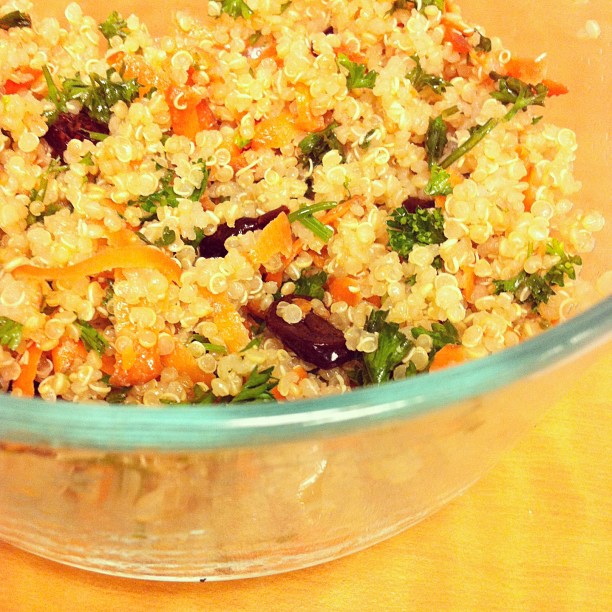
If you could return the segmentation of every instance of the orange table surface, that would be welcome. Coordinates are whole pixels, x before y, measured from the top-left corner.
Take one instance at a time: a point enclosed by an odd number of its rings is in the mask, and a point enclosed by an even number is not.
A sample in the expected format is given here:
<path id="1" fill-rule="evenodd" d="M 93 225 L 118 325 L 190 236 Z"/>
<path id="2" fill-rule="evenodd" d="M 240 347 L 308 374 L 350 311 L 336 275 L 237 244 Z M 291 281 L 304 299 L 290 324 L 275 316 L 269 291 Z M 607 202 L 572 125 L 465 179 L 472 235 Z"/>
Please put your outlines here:
<path id="1" fill-rule="evenodd" d="M 202 610 L 465 610 L 612 611 L 612 471 L 611 466 L 612 418 L 611 386 L 612 352 L 608 352 L 576 380 L 567 396 L 550 410 L 541 423 L 482 480 L 445 508 L 404 533 L 361 553 L 318 567 L 279 576 L 223 583 L 183 584 L 145 582 L 96 575 L 44 560 L 0 543 L 0 611 L 67 611 L 164 610 L 185 612 Z"/>

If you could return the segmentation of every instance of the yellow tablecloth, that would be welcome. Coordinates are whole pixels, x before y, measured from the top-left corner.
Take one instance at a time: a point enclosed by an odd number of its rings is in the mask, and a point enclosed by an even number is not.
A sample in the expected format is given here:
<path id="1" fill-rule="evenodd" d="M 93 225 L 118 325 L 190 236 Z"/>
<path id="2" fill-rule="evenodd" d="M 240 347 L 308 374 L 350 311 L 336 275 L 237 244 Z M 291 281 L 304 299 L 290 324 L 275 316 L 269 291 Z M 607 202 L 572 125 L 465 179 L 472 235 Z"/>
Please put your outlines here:
<path id="1" fill-rule="evenodd" d="M 612 433 L 612 353 L 608 353 L 575 382 L 567 397 L 552 408 L 543 421 L 483 479 L 450 505 L 405 533 L 361 553 L 322 566 L 276 577 L 227 583 L 181 584 L 143 582 L 95 575 L 43 560 L 0 543 L 0 608 L 1 612 L 67 611 L 164 610 L 186 612 L 194 610 L 466 610 L 612 611 L 612 470 L 610 466 Z"/>

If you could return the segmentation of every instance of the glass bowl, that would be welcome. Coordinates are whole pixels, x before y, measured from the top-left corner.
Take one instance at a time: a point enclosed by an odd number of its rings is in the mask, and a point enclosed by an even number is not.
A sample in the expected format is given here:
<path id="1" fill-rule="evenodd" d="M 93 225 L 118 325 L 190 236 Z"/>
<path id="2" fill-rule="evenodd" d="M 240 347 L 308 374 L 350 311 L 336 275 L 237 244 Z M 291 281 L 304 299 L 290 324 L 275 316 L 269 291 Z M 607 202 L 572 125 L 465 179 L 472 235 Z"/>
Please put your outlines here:
<path id="1" fill-rule="evenodd" d="M 479 478 L 597 358 L 611 351 L 612 299 L 607 298 L 574 319 L 518 346 L 482 360 L 379 388 L 365 388 L 347 395 L 286 404 L 206 408 L 129 409 L 110 406 L 45 404 L 39 401 L 0 397 L 0 538 L 33 553 L 77 567 L 122 576 L 166 580 L 216 580 L 257 576 L 302 568 L 354 552 L 396 534 L 435 511 Z M 584 183 L 579 206 L 606 211 L 611 191 L 608 101 L 612 92 L 604 77 L 610 57 L 611 23 L 607 0 L 579 3 L 568 0 L 513 3 L 512 10 L 485 0 L 464 0 L 464 15 L 497 35 L 520 56 L 534 57 L 547 50 L 555 78 L 569 85 L 572 94 L 552 102 L 547 116 L 577 131 L 580 145 L 577 175 Z M 172 8 L 202 6 L 199 1 L 169 2 L 152 14 L 150 2 L 124 0 L 107 7 L 92 1 L 81 2 L 86 12 L 102 20 L 111 9 L 141 14 L 152 30 L 162 31 Z M 609 260 L 610 228 L 598 236 L 598 248 L 585 259 L 592 279 L 603 273 Z M 598 21 L 603 31 L 599 39 L 584 39 L 579 32 L 590 19 Z M 60 16 L 65 2 L 49 0 L 36 12 Z"/>

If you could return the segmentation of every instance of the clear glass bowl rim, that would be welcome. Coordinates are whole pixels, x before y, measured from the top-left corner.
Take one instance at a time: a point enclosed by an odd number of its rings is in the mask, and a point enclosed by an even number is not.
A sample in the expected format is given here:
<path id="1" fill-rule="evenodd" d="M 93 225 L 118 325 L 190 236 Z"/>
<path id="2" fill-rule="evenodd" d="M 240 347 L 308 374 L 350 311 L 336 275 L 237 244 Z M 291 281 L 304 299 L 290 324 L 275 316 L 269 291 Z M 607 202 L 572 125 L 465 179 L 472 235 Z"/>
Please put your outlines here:
<path id="1" fill-rule="evenodd" d="M 85 448 L 109 451 L 193 451 L 285 442 L 299 438 L 338 435 L 359 429 L 416 417 L 449 407 L 458 402 L 500 389 L 522 378 L 529 379 L 568 360 L 574 359 L 610 341 L 612 334 L 612 296 L 576 317 L 516 346 L 490 356 L 448 369 L 374 387 L 359 388 L 349 393 L 293 402 L 263 403 L 235 406 L 225 404 L 211 407 L 133 407 L 61 402 L 51 403 L 36 399 L 29 400 L 0 396 L 0 440 L 33 445 L 48 445 L 58 448 Z"/>

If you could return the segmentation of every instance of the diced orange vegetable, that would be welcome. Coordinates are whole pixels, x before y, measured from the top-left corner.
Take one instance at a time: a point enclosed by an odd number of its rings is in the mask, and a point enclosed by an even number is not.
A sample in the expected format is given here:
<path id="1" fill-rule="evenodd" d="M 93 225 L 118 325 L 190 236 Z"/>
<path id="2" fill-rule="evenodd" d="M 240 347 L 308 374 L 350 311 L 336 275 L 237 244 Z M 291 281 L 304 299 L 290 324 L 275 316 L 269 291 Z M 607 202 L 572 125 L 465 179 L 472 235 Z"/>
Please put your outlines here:
<path id="1" fill-rule="evenodd" d="M 161 362 L 164 367 L 174 367 L 179 373 L 186 374 L 194 384 L 200 382 L 205 383 L 209 385 L 213 378 L 212 374 L 202 371 L 191 351 L 185 345 L 176 345 L 172 353 L 161 357 Z"/>
<path id="2" fill-rule="evenodd" d="M 463 275 L 463 284 L 462 293 L 466 301 L 470 301 L 475 285 L 475 275 L 473 266 L 466 266 L 462 267 Z"/>
<path id="3" fill-rule="evenodd" d="M 23 397 L 34 397 L 34 382 L 42 354 L 42 350 L 37 346 L 33 345 L 26 351 L 27 357 L 27 363 L 21 363 L 21 371 L 17 379 L 12 383 L 12 393 L 15 394 L 15 391 L 20 390 Z"/>
<path id="4" fill-rule="evenodd" d="M 432 361 L 429 371 L 431 372 L 462 363 L 466 358 L 464 350 L 462 345 L 447 344 L 437 352 Z"/>
<path id="5" fill-rule="evenodd" d="M 235 305 L 229 300 L 225 294 L 213 294 L 202 288 L 200 292 L 202 296 L 210 301 L 213 309 L 212 318 L 225 345 L 231 352 L 237 352 L 241 350 L 249 343 L 251 339 L 242 316 L 238 311 Z M 254 308 L 254 305 L 249 305 L 249 309 Z"/>
<path id="6" fill-rule="evenodd" d="M 298 376 L 299 380 L 302 380 L 308 377 L 308 373 L 303 366 L 297 366 L 293 368 L 293 370 Z"/>
<path id="7" fill-rule="evenodd" d="M 444 32 L 444 40 L 450 43 L 456 52 L 462 55 L 468 55 L 472 48 L 462 33 L 458 31 L 451 26 L 447 25 Z"/>
<path id="8" fill-rule="evenodd" d="M 79 360 L 83 363 L 87 358 L 88 352 L 82 341 L 76 342 L 69 338 L 63 338 L 59 344 L 51 352 L 51 356 L 55 373 L 65 373 L 74 368 L 75 363 Z"/>
<path id="9" fill-rule="evenodd" d="M 22 67 L 16 70 L 16 80 L 7 80 L 4 86 L 5 93 L 9 95 L 30 89 L 33 85 L 42 75 L 42 71 L 28 67 Z"/>
<path id="10" fill-rule="evenodd" d="M 531 165 L 528 165 L 528 172 L 527 176 L 523 180 L 523 182 L 526 182 L 528 186 L 527 190 L 524 193 L 524 211 L 529 212 L 536 198 L 536 188 L 534 184 L 534 179 L 536 172 L 535 167 Z"/>
<path id="11" fill-rule="evenodd" d="M 298 306 L 301 310 L 304 315 L 305 315 L 311 312 L 313 308 L 311 301 L 300 297 L 297 297 L 292 300 L 292 303 Z"/>
<path id="12" fill-rule="evenodd" d="M 185 136 L 194 141 L 196 136 L 200 131 L 213 129 L 217 128 L 218 124 L 207 102 L 191 90 L 173 86 L 166 90 L 166 100 L 169 106 L 172 128 L 175 134 Z"/>
<path id="13" fill-rule="evenodd" d="M 549 79 L 544 79 L 542 82 L 548 89 L 547 97 L 551 97 L 563 95 L 569 93 L 569 89 L 563 84 Z"/>
<path id="14" fill-rule="evenodd" d="M 107 353 L 101 356 L 102 361 L 101 370 L 104 374 L 111 375 L 114 373 L 115 367 L 115 357 Z"/>
<path id="15" fill-rule="evenodd" d="M 503 67 L 503 73 L 510 76 L 532 84 L 539 83 L 542 79 L 545 69 L 545 64 L 542 62 L 537 62 L 533 59 L 527 58 L 511 58 Z"/>
<path id="16" fill-rule="evenodd" d="M 109 381 L 112 386 L 131 386 L 143 384 L 158 377 L 160 375 L 163 368 L 157 346 L 146 348 L 135 341 L 133 355 L 128 356 L 121 353 L 117 353 L 116 358 L 115 367 Z"/>
<path id="17" fill-rule="evenodd" d="M 297 108 L 297 117 L 295 124 L 298 128 L 307 132 L 317 132 L 325 129 L 325 121 L 323 116 L 313 116 L 311 108 L 312 97 L 307 86 L 298 83 L 295 88 L 295 97 Z"/>
<path id="18" fill-rule="evenodd" d="M 343 54 L 347 56 L 350 61 L 360 64 L 366 64 L 366 56 L 360 52 L 354 51 L 350 49 L 344 45 L 341 45 L 335 50 L 336 56 Z"/>
<path id="19" fill-rule="evenodd" d="M 265 281 L 268 282 L 274 282 L 278 285 L 280 286 L 282 282 L 283 278 L 283 271 L 281 270 L 273 273 L 269 272 L 265 274 Z"/>
<path id="20" fill-rule="evenodd" d="M 362 300 L 358 282 L 354 279 L 350 277 L 333 277 L 328 284 L 328 288 L 333 298 L 334 302 L 344 302 L 351 306 L 355 306 Z"/>
<path id="21" fill-rule="evenodd" d="M 279 149 L 293 142 L 299 136 L 300 132 L 299 128 L 295 125 L 295 119 L 286 109 L 277 116 L 273 118 L 265 119 L 256 124 L 251 145 L 252 149 L 256 150 L 262 148 L 272 148 Z"/>
<path id="22" fill-rule="evenodd" d="M 263 264 L 267 262 L 274 256 L 278 254 L 289 256 L 291 253 L 293 245 L 291 226 L 287 214 L 283 212 L 267 225 L 263 229 L 257 241 L 254 251 L 254 261 L 258 264 Z"/>
<path id="23" fill-rule="evenodd" d="M 136 78 L 141 85 L 139 93 L 140 97 L 146 95 L 151 89 L 156 88 L 161 94 L 165 93 L 171 83 L 169 78 L 162 70 L 158 71 L 148 64 L 142 55 L 127 55 L 121 52 L 112 55 L 107 61 L 115 67 L 117 71 L 123 70 L 123 77 L 126 79 L 132 79 Z"/>
<path id="24" fill-rule="evenodd" d="M 377 308 L 380 308 L 382 304 L 382 300 L 380 296 L 375 295 L 368 297 L 364 300 L 372 304 Z"/>
<path id="25" fill-rule="evenodd" d="M 134 268 L 155 269 L 165 275 L 169 280 L 178 284 L 180 280 L 181 270 L 180 265 L 160 250 L 146 246 L 135 245 L 108 249 L 98 253 L 87 259 L 76 264 L 65 267 L 56 267 L 44 268 L 28 265 L 17 266 L 12 273 L 16 279 L 28 279 L 45 281 L 62 280 L 75 281 L 85 276 L 92 276 L 116 268 Z"/>

